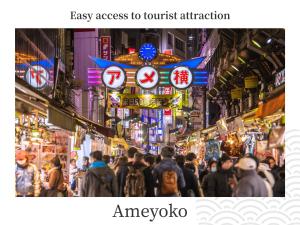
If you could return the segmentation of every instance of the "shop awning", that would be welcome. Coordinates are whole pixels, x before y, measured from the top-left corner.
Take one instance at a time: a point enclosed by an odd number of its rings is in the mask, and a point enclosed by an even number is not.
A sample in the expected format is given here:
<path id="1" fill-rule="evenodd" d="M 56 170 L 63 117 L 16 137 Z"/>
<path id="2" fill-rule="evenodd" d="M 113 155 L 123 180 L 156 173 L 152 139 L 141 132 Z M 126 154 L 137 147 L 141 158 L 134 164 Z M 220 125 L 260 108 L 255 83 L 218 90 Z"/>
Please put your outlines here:
<path id="1" fill-rule="evenodd" d="M 258 109 L 256 113 L 256 118 L 263 118 L 267 116 L 271 115 L 275 113 L 279 110 L 284 108 L 285 106 L 285 93 L 283 93 L 278 96 L 273 98 L 265 103 L 259 105 Z"/>
<path id="2" fill-rule="evenodd" d="M 29 85 L 23 80 L 17 77 L 15 79 L 15 85 L 18 95 L 16 95 L 16 99 L 23 102 L 30 103 L 34 106 L 38 104 L 38 103 L 48 109 L 48 122 L 63 129 L 71 131 L 75 131 L 76 124 L 81 126 L 90 128 L 90 129 L 107 137 L 114 137 L 115 132 L 111 128 L 107 128 L 100 125 L 92 121 L 69 110 L 60 107 L 50 98 L 37 90 L 33 88 Z M 34 101 L 29 98 L 34 97 L 32 98 L 37 99 Z"/>

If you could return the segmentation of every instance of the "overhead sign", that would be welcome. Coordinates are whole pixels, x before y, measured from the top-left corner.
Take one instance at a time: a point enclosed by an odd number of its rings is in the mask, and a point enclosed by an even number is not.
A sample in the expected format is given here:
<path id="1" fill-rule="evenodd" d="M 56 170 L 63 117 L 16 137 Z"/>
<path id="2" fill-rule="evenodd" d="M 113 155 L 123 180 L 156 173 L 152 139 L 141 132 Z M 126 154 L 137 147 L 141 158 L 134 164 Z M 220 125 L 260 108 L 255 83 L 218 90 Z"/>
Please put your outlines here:
<path id="1" fill-rule="evenodd" d="M 234 88 L 236 89 L 232 89 L 231 92 L 231 98 L 234 99 L 241 99 L 242 97 L 242 89 L 240 88 Z"/>
<path id="2" fill-rule="evenodd" d="M 150 66 L 143 66 L 145 67 L 141 67 L 136 73 L 136 84 L 142 88 L 145 89 L 153 89 L 159 82 L 159 76 L 158 71 L 154 68 Z"/>
<path id="3" fill-rule="evenodd" d="M 110 103 L 114 103 L 115 104 L 111 104 L 111 107 L 119 108 L 138 109 L 157 109 L 174 108 L 178 108 L 182 107 L 182 96 L 181 94 L 169 95 L 160 95 L 146 94 L 148 95 L 140 94 L 112 94 L 109 99 L 110 99 Z"/>
<path id="4" fill-rule="evenodd" d="M 125 85 L 126 79 L 125 71 L 119 67 L 115 66 L 110 66 L 103 71 L 102 78 L 103 84 L 107 87 L 113 89 L 118 89 Z"/>
<path id="5" fill-rule="evenodd" d="M 28 70 L 26 71 L 25 78 L 28 84 L 37 89 L 42 89 L 46 86 L 49 79 L 49 73 L 44 67 L 37 65 L 33 65 L 35 66 L 30 66 Z"/>
<path id="6" fill-rule="evenodd" d="M 184 89 L 188 88 L 191 84 L 193 80 L 193 75 L 189 68 L 183 66 L 179 66 L 172 70 L 172 71 L 170 75 L 170 82 L 175 88 L 180 89 Z"/>
<path id="7" fill-rule="evenodd" d="M 111 60 L 111 37 L 109 36 L 101 36 L 100 39 L 100 58 L 107 60 Z"/>
<path id="8" fill-rule="evenodd" d="M 258 77 L 256 76 L 248 76 L 250 77 L 246 77 L 244 80 L 245 84 L 245 88 L 249 89 L 254 88 L 256 88 L 258 85 Z"/>

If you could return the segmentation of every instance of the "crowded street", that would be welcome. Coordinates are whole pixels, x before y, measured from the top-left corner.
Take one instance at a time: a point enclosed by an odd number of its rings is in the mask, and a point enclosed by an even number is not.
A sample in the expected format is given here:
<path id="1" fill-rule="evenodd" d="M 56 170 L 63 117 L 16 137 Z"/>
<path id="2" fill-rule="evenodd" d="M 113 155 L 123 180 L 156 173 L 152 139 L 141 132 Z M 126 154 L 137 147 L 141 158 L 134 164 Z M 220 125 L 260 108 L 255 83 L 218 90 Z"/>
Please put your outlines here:
<path id="1" fill-rule="evenodd" d="M 15 197 L 285 197 L 285 29 L 90 29 L 15 29 Z"/>

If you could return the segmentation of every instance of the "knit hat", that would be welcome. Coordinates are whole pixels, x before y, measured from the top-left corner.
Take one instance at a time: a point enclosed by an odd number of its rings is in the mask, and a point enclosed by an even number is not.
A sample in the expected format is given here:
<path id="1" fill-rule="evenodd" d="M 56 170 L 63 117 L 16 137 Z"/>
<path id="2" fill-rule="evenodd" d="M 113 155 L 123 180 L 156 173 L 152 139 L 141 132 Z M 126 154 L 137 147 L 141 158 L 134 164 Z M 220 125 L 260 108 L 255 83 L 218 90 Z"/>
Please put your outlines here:
<path id="1" fill-rule="evenodd" d="M 256 161 L 254 159 L 247 157 L 243 157 L 245 158 L 241 158 L 235 166 L 236 167 L 237 167 L 243 170 L 255 170 L 257 166 Z"/>

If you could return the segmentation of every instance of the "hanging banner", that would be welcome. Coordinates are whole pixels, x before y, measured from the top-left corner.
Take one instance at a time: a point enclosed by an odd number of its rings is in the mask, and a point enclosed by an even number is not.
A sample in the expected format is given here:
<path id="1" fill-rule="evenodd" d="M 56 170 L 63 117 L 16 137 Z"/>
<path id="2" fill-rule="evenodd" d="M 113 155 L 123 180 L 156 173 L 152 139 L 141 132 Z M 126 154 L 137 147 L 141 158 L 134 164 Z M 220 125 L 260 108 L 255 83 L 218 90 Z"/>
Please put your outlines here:
<path id="1" fill-rule="evenodd" d="M 240 88 L 234 88 L 236 89 L 232 89 L 231 92 L 231 98 L 234 99 L 241 99 L 242 97 L 242 89 Z"/>
<path id="2" fill-rule="evenodd" d="M 141 94 L 112 94 L 109 96 L 110 102 L 108 103 L 114 103 L 109 106 L 116 108 L 140 109 L 156 109 L 177 108 L 181 108 L 182 106 L 182 98 L 181 94 L 169 95 L 159 95 L 147 94 L 149 95 Z"/>
<path id="3" fill-rule="evenodd" d="M 245 88 L 249 89 L 253 88 L 257 88 L 258 84 L 258 77 L 256 76 L 248 76 L 250 77 L 246 77 L 244 80 L 245 84 Z"/>
<path id="4" fill-rule="evenodd" d="M 165 87 L 164 88 L 164 93 L 163 94 L 167 95 L 171 95 L 172 93 L 172 87 L 171 86 L 167 86 Z M 172 109 L 164 109 L 164 116 L 172 116 Z"/>
<path id="5" fill-rule="evenodd" d="M 226 124 L 226 120 L 227 119 L 223 118 L 219 120 L 218 120 L 216 124 L 218 129 L 218 133 L 219 131 L 220 135 L 224 135 L 222 134 L 226 135 L 228 131 L 227 122 Z"/>
<path id="6" fill-rule="evenodd" d="M 100 58 L 103 59 L 107 60 L 111 60 L 111 37 L 109 36 L 101 36 L 100 39 Z"/>

